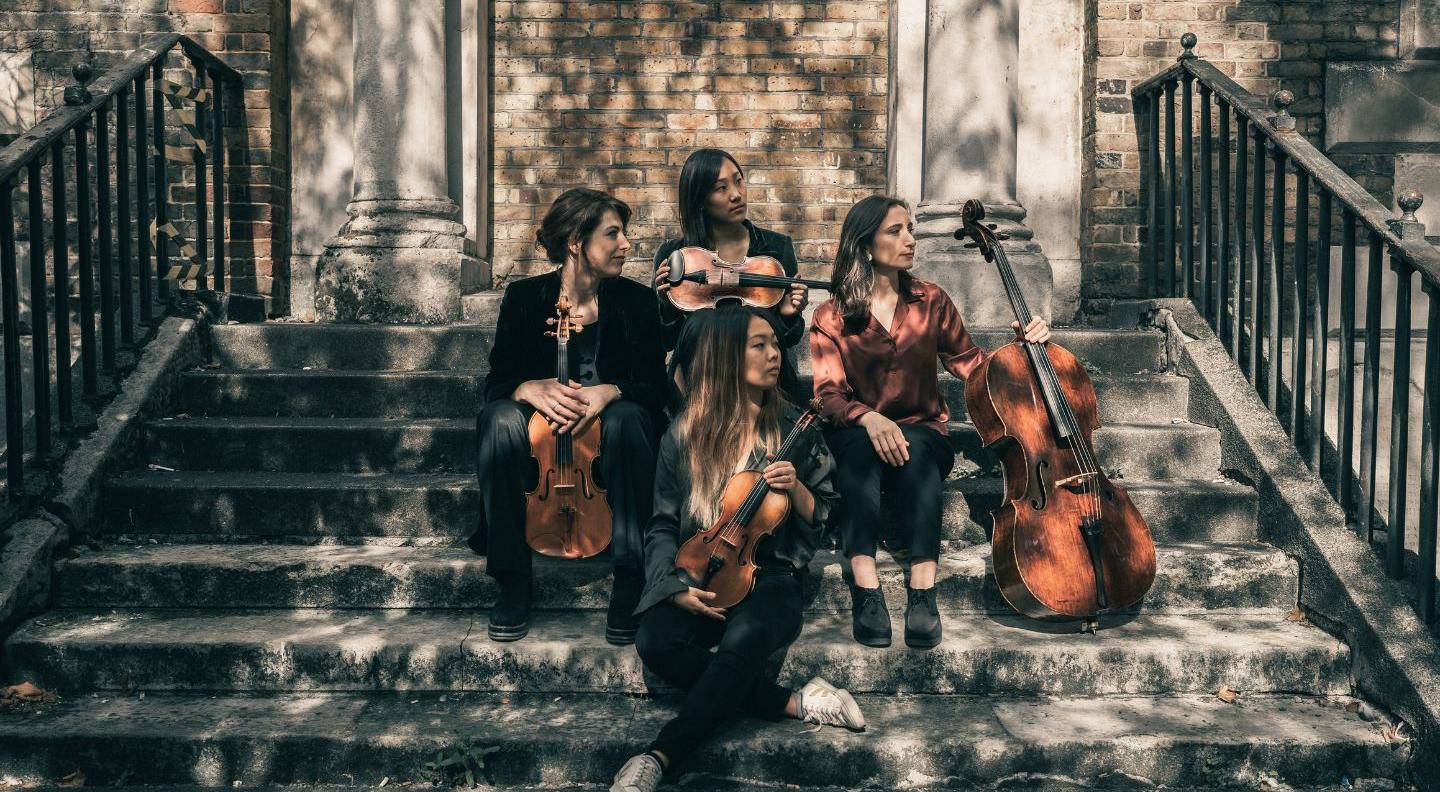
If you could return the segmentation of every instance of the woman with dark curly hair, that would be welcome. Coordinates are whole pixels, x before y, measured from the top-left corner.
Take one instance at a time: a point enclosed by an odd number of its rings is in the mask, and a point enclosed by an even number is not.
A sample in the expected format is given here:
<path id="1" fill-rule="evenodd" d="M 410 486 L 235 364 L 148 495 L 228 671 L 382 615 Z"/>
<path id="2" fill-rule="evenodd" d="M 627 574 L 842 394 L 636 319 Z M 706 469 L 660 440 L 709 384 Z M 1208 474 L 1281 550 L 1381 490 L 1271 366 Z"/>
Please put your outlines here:
<path id="1" fill-rule="evenodd" d="M 489 635 L 494 641 L 516 641 L 528 633 L 532 586 L 532 555 L 525 539 L 525 491 L 535 488 L 535 465 L 531 462 L 527 424 L 536 411 L 545 417 L 556 433 L 578 431 L 596 419 L 602 422 L 598 481 L 607 489 L 612 515 L 613 585 L 605 636 L 614 645 L 632 644 L 637 627 L 633 614 L 642 589 L 642 539 L 651 510 L 655 457 L 667 388 L 656 298 L 648 287 L 619 276 L 631 247 L 624 232 L 631 214 L 628 205 L 604 192 L 577 187 L 557 197 L 543 220 L 536 240 L 557 270 L 508 284 L 504 292 L 484 386 L 485 405 L 477 417 L 478 451 L 477 470 L 483 506 L 470 546 L 487 557 L 487 572 L 499 583 L 499 594 L 490 612 Z M 568 342 L 569 384 L 563 386 L 555 376 L 556 340 L 546 334 L 562 294 L 572 303 L 574 321 L 584 328 Z"/>

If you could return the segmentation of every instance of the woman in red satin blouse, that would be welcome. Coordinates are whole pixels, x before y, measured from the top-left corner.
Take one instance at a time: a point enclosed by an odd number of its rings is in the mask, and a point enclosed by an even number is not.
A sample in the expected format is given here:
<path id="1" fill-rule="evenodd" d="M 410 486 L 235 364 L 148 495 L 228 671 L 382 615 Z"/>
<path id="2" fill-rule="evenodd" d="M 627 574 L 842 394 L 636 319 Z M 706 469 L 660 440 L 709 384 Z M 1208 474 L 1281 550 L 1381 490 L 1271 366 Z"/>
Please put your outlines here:
<path id="1" fill-rule="evenodd" d="M 941 641 L 941 627 L 934 589 L 940 544 L 942 484 L 955 461 L 948 434 L 949 408 L 939 388 L 936 359 L 952 374 L 963 379 L 983 360 L 985 352 L 974 343 L 950 297 L 938 286 L 911 276 L 916 245 L 909 205 L 897 198 L 873 195 L 857 203 L 845 218 L 832 276 L 831 299 L 816 310 L 811 330 L 815 394 L 834 429 L 828 438 L 837 463 L 837 486 L 842 498 L 838 524 L 841 544 L 851 566 L 853 635 L 866 646 L 888 646 L 892 640 L 890 618 L 878 580 L 875 560 L 881 516 L 881 490 L 905 507 L 897 510 L 897 537 L 908 546 L 910 562 L 905 627 L 905 643 L 914 648 L 932 648 Z M 1022 332 L 1016 322 L 1017 337 L 1034 342 L 1047 342 L 1051 333 L 1043 320 L 1036 319 Z"/>

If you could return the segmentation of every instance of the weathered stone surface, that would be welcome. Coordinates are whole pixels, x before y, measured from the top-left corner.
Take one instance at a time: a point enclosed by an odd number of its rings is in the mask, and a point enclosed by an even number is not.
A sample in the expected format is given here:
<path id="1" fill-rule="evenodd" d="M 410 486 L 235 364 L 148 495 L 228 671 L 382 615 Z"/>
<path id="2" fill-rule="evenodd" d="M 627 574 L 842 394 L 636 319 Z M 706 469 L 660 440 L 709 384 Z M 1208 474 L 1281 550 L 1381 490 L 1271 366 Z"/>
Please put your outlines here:
<path id="1" fill-rule="evenodd" d="M 464 547 L 416 547 L 181 544 L 115 548 L 80 553 L 57 566 L 56 602 L 66 608 L 163 607 L 179 604 L 199 608 L 485 608 L 494 602 L 496 584 L 485 572 L 485 560 Z M 1145 611 L 1266 610 L 1283 613 L 1294 607 L 1298 596 L 1299 566 L 1281 552 L 1259 545 L 1159 545 L 1156 582 L 1144 600 Z M 570 562 L 536 558 L 535 601 L 536 608 L 597 610 L 606 608 L 610 594 L 610 562 L 607 558 Z M 990 574 L 989 545 L 978 545 L 943 554 L 937 584 L 938 605 L 945 612 L 979 611 L 1009 613 Z M 841 611 L 850 606 L 845 568 L 835 551 L 824 551 L 812 562 L 806 582 L 807 610 Z M 905 607 L 902 567 L 882 554 L 879 570 L 891 609 L 898 613 Z"/>
<path id="2" fill-rule="evenodd" d="M 1325 87 L 1325 142 L 1327 151 L 1338 152 L 1354 151 L 1363 153 L 1409 151 L 1440 151 L 1440 73 L 1440 61 L 1331 61 L 1326 64 Z"/>
<path id="3" fill-rule="evenodd" d="M 477 486 L 472 474 L 389 474 L 377 476 L 313 473 L 158 471 L 119 476 L 109 484 L 108 524 L 94 527 L 95 532 L 264 537 L 441 537 L 460 538 L 472 531 L 479 504 Z M 1255 540 L 1255 502 L 1253 490 L 1222 479 L 1207 481 L 1121 481 L 1159 542 L 1245 542 Z M 967 543 L 985 542 L 990 511 L 999 506 L 1003 489 L 999 478 L 975 477 L 950 481 L 942 498 L 942 536 L 947 539 Z"/>
<path id="4" fill-rule="evenodd" d="M 191 610 L 55 611 L 21 626 L 6 643 L 7 661 L 13 672 L 52 689 L 235 690 L 445 690 L 555 692 L 646 692 L 645 674 L 633 647 L 613 647 L 603 639 L 603 612 L 542 611 L 533 614 L 531 635 L 519 642 L 497 644 L 485 635 L 483 613 L 425 611 Z M 1280 612 L 1266 614 L 1184 615 L 1143 614 L 1105 619 L 1096 634 L 1079 633 L 1077 624 L 1049 625 L 1008 614 L 948 616 L 943 643 L 931 651 L 914 651 L 899 643 L 887 649 L 864 648 L 849 638 L 849 614 L 810 614 L 799 640 L 788 648 L 781 681 L 798 686 L 816 674 L 855 692 L 1056 695 L 1093 695 L 1216 691 L 1223 685 L 1245 693 L 1290 692 L 1333 694 L 1348 692 L 1348 649 L 1314 627 L 1287 622 Z"/>
<path id="5" fill-rule="evenodd" d="M 443 324 L 460 319 L 460 294 L 465 255 L 460 250 L 438 245 L 403 247 L 376 244 L 371 246 L 336 246 L 320 259 L 316 279 L 315 315 L 322 321 L 358 322 L 384 322 L 406 324 Z M 455 245 L 462 244 L 457 236 Z"/>
<path id="6" fill-rule="evenodd" d="M 444 417 L 473 419 L 480 407 L 484 369 L 422 372 L 217 370 L 187 372 L 182 379 L 182 410 L 192 415 L 308 416 L 313 417 Z M 1188 383 L 1182 378 L 1155 374 L 1141 375 L 1096 374 L 1092 377 L 1099 402 L 1099 417 L 1102 424 L 1183 420 L 1188 402 Z M 940 389 L 952 408 L 952 418 L 964 419 L 964 382 L 946 373 L 939 376 Z M 803 387 L 809 387 L 810 377 L 803 370 L 800 379 Z"/>
<path id="7" fill-rule="evenodd" d="M 182 377 L 181 410 L 193 415 L 238 415 L 334 417 L 466 417 L 473 419 L 481 406 L 482 371 L 373 372 L 353 371 L 305 371 L 301 372 L 208 370 L 188 372 Z"/>
<path id="8" fill-rule="evenodd" d="M 52 593 L 51 568 L 55 552 L 65 540 L 66 532 L 60 527 L 46 520 L 28 519 L 16 522 L 0 532 L 0 636 L 4 636 L 17 621 L 48 606 Z"/>
<path id="9" fill-rule="evenodd" d="M 279 418 L 201 417 L 153 420 L 147 426 L 147 451 L 151 462 L 176 469 L 296 472 L 398 473 L 421 472 L 469 472 L 475 469 L 475 425 L 472 419 Z M 1153 480 L 1210 477 L 1219 469 L 1219 439 L 1215 429 L 1188 423 L 1124 424 L 1101 427 L 1094 435 L 1094 447 L 1100 467 L 1131 477 Z M 958 469 L 995 469 L 999 462 L 983 447 L 977 431 L 967 422 L 951 422 L 950 439 L 959 456 Z"/>
<path id="10" fill-rule="evenodd" d="M 1307 571 L 1300 601 L 1322 624 L 1343 626 L 1355 649 L 1356 688 L 1382 702 L 1416 730 L 1415 777 L 1431 787 L 1440 783 L 1440 665 L 1433 633 L 1417 619 L 1407 588 L 1388 578 L 1374 552 L 1347 525 L 1346 516 L 1295 450 L 1294 444 L 1242 375 L 1229 364 L 1226 351 L 1188 301 L 1176 300 L 1162 303 L 1171 311 L 1177 334 L 1182 330 L 1188 337 L 1183 350 L 1183 368 L 1196 379 L 1195 417 L 1222 427 L 1222 457 L 1258 485 L 1261 537 L 1297 556 Z"/>
<path id="11" fill-rule="evenodd" d="M 965 697 L 860 697 L 869 727 L 864 734 L 744 719 L 727 725 L 691 762 L 692 783 L 711 787 L 711 778 L 867 789 L 993 783 L 1025 772 L 1090 785 L 1121 773 L 1166 785 L 1254 786 L 1264 777 L 1298 785 L 1398 775 L 1405 755 L 1384 743 L 1377 727 L 1343 711 L 1344 699 L 1287 696 L 1242 698 L 1228 706 L 1207 695 L 1024 700 Z M 42 712 L 0 714 L 0 770 L 23 781 L 53 781 L 79 767 L 92 785 L 112 782 L 123 774 L 132 783 L 195 783 L 216 786 L 327 782 L 372 784 L 422 780 L 418 769 L 456 739 L 456 734 L 501 749 L 485 760 L 497 784 L 607 783 L 624 760 L 645 747 L 675 710 L 674 703 L 595 695 L 421 694 L 311 694 L 200 697 L 161 694 L 66 701 Z"/>
<path id="12" fill-rule="evenodd" d="M 229 369 L 269 369 L 392 370 L 471 369 L 483 368 L 488 359 L 493 329 L 469 325 L 423 326 L 403 326 L 279 323 L 214 326 L 210 330 L 212 362 Z"/>

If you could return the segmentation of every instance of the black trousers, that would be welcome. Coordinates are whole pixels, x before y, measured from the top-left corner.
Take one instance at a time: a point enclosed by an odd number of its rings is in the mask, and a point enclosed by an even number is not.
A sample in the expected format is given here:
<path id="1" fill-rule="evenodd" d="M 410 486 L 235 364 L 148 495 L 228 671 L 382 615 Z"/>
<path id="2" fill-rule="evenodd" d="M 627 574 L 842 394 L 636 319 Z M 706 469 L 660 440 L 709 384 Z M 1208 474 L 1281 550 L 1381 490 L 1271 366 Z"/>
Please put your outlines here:
<path id="1" fill-rule="evenodd" d="M 524 538 L 525 493 L 536 485 L 537 466 L 531 459 L 527 427 L 534 408 L 504 398 L 487 404 L 477 416 L 477 471 L 482 501 L 479 525 L 468 541 L 471 548 L 487 557 L 487 573 L 498 579 L 522 579 L 531 573 L 532 552 Z M 633 401 L 614 401 L 600 413 L 601 429 L 600 458 L 597 463 L 597 482 L 606 488 L 613 517 L 611 547 L 616 570 L 640 577 L 643 569 L 643 535 L 652 510 L 654 477 L 660 427 L 656 416 Z"/>
<path id="2" fill-rule="evenodd" d="M 792 572 L 761 572 L 750 595 L 728 611 L 725 622 L 705 616 L 692 614 L 667 601 L 643 613 L 635 646 L 645 665 L 667 683 L 687 692 L 679 713 L 665 725 L 651 746 L 676 764 L 699 747 L 701 742 L 726 718 L 743 713 L 774 720 L 782 719 L 792 691 L 778 684 L 772 673 L 766 673 L 767 661 L 773 653 L 791 644 L 799 635 L 802 624 L 802 597 L 800 579 Z"/>
<path id="3" fill-rule="evenodd" d="M 882 522 L 881 503 L 882 490 L 890 495 L 894 504 L 898 539 L 908 547 L 912 559 L 937 559 L 940 551 L 942 483 L 954 464 L 954 453 L 947 438 L 930 428 L 916 425 L 904 425 L 900 427 L 909 445 L 909 460 L 898 469 L 883 461 L 876 452 L 866 430 L 858 425 L 831 432 L 827 439 L 836 461 L 837 474 L 836 487 L 841 496 L 838 522 L 841 545 L 846 555 L 875 556 Z"/>

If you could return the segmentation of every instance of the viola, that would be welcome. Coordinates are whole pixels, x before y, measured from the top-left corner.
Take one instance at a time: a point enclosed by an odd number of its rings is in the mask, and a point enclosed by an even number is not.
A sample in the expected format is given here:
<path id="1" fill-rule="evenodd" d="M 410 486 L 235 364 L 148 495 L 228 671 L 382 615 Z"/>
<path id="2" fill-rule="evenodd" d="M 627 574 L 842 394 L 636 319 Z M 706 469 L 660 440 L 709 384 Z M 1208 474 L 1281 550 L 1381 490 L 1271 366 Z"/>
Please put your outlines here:
<path id="1" fill-rule="evenodd" d="M 992 555 L 995 578 L 1006 601 L 1020 613 L 1038 619 L 1091 619 L 1103 611 L 1135 605 L 1152 586 L 1156 565 L 1153 541 L 1147 524 L 1124 490 L 1106 478 L 1093 449 L 1092 434 L 1099 425 L 1095 389 L 1085 369 L 1072 353 L 1055 343 L 1012 342 L 991 353 L 966 381 L 965 394 L 969 414 L 985 445 L 994 450 L 1004 466 L 1005 497 L 1002 506 L 993 512 Z M 954 234 L 959 239 L 969 237 L 985 258 L 997 266 L 1015 315 L 1024 328 L 1032 318 L 993 225 L 983 223 L 984 205 L 971 199 L 963 206 L 963 227 Z"/>
<path id="2" fill-rule="evenodd" d="M 531 455 L 537 462 L 539 473 L 536 488 L 526 494 L 525 534 L 528 545 L 542 555 L 561 558 L 584 558 L 596 555 L 609 545 L 612 535 L 612 513 L 604 490 L 596 484 L 594 476 L 595 461 L 599 454 L 601 431 L 600 420 L 595 420 L 582 430 L 557 434 L 543 415 L 536 411 L 530 418 L 528 427 Z M 556 306 L 556 316 L 546 320 L 554 329 L 546 332 L 557 339 L 556 378 L 562 384 L 569 384 L 568 343 L 571 336 L 585 329 L 576 321 L 569 298 L 562 294 Z"/>
<path id="3" fill-rule="evenodd" d="M 779 304 L 793 284 L 801 284 L 810 288 L 829 290 L 829 281 L 796 278 L 786 275 L 780 262 L 772 256 L 751 256 L 738 263 L 726 262 L 715 252 L 699 247 L 683 247 L 668 257 L 669 271 L 666 281 L 672 288 L 666 293 L 674 306 L 685 312 L 714 307 L 719 300 L 732 299 L 752 307 L 771 308 Z"/>
<path id="4" fill-rule="evenodd" d="M 713 607 L 728 608 L 740 602 L 753 588 L 758 567 L 753 559 L 757 545 L 783 524 L 791 507 L 788 494 L 771 490 L 759 469 L 752 468 L 737 473 L 728 480 L 720 496 L 721 512 L 714 524 L 690 537 L 677 552 L 676 566 L 682 580 L 692 587 L 704 589 L 717 595 L 709 604 Z M 794 451 L 802 434 L 818 418 L 819 402 L 814 400 L 807 411 L 801 415 L 774 455 L 774 460 L 787 460 Z"/>

